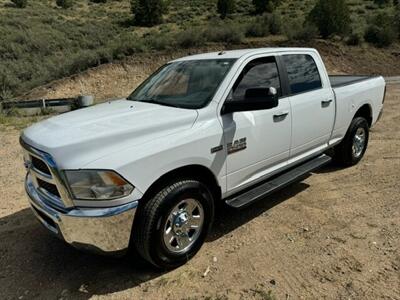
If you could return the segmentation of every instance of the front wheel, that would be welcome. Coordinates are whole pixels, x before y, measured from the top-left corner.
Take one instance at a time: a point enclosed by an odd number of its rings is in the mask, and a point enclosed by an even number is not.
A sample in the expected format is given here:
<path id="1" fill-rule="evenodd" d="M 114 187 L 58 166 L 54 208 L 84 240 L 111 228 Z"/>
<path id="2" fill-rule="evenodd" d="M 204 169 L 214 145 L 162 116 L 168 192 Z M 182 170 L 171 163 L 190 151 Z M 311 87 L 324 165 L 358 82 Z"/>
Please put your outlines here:
<path id="1" fill-rule="evenodd" d="M 369 128 L 368 123 L 364 117 L 358 117 L 353 119 L 347 132 L 344 138 L 340 144 L 335 147 L 335 160 L 344 166 L 352 166 L 357 164 L 361 160 L 364 155 L 368 145 L 369 137 Z"/>
<path id="2" fill-rule="evenodd" d="M 198 181 L 194 180 L 182 180 L 166 186 L 144 205 L 144 206 L 138 213 L 138 219 L 133 230 L 133 237 L 136 248 L 142 257 L 157 267 L 165 269 L 169 269 L 177 267 L 185 263 L 196 254 L 204 242 L 212 222 L 214 215 L 214 203 L 212 195 L 205 185 Z"/>

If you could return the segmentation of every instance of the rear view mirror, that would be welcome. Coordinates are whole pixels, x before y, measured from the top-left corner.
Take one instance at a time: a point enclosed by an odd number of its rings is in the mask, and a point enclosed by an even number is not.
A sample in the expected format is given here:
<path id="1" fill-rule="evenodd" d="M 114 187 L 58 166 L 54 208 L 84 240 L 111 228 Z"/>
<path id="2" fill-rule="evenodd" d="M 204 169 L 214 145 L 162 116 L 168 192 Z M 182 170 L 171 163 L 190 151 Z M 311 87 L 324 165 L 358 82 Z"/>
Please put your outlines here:
<path id="1" fill-rule="evenodd" d="M 230 100 L 226 101 L 223 107 L 222 113 L 225 114 L 233 112 L 245 111 L 249 111 L 269 109 L 273 108 L 278 106 L 279 100 L 278 93 L 275 87 L 268 88 L 251 88 L 246 90 L 244 100 Z"/>

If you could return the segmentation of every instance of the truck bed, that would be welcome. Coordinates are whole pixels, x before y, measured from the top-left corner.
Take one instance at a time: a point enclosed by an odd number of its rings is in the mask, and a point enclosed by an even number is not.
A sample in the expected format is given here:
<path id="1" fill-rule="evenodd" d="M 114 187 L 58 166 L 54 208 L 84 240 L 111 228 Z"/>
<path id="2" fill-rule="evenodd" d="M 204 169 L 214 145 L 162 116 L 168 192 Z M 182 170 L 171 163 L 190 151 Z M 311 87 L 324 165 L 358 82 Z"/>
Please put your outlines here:
<path id="1" fill-rule="evenodd" d="M 330 82 L 332 88 L 337 88 L 339 87 L 348 85 L 366 80 L 377 77 L 377 76 L 356 75 L 329 75 Z"/>
<path id="2" fill-rule="evenodd" d="M 337 138 L 339 139 L 345 135 L 353 118 L 356 111 L 364 105 L 368 105 L 372 117 L 368 120 L 371 127 L 377 120 L 382 108 L 385 89 L 385 82 L 382 76 L 329 76 L 335 96 L 336 110 L 336 115 L 334 129 L 332 135 L 333 139 Z"/>

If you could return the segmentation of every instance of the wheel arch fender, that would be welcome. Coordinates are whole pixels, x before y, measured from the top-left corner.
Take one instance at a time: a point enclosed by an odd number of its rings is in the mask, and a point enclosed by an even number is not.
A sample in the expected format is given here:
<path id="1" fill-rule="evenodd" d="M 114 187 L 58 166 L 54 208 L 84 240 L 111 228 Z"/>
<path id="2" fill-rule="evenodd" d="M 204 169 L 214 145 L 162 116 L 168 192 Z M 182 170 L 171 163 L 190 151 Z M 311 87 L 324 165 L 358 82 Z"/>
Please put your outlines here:
<path id="1" fill-rule="evenodd" d="M 367 121 L 370 128 L 372 126 L 373 118 L 372 106 L 371 105 L 368 101 L 366 101 L 359 106 L 355 113 L 353 117 L 353 119 L 357 117 L 364 117 Z"/>
<path id="2" fill-rule="evenodd" d="M 172 181 L 181 178 L 188 178 L 197 180 L 201 182 L 207 186 L 212 194 L 215 201 L 221 200 L 221 193 L 222 193 L 220 184 L 215 174 L 207 167 L 203 165 L 199 164 L 189 164 L 185 165 L 171 169 L 161 175 L 155 180 L 149 186 L 145 191 L 141 202 L 146 202 L 146 200 L 154 196 L 155 194 Z"/>

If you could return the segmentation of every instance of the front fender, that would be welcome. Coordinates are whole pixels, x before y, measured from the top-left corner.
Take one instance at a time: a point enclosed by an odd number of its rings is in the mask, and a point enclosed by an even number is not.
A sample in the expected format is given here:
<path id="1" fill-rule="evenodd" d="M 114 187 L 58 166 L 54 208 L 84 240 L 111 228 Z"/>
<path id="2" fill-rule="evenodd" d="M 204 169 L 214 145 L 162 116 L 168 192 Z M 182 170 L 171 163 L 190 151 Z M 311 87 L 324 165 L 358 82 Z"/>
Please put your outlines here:
<path id="1" fill-rule="evenodd" d="M 225 147 L 220 151 L 212 153 L 211 149 L 215 147 L 223 144 L 223 135 L 221 127 L 217 119 L 203 123 L 181 132 L 154 140 L 145 144 L 127 148 L 112 154 L 108 155 L 89 164 L 84 168 L 103 169 L 111 169 L 116 171 L 133 184 L 141 193 L 145 193 L 150 186 L 158 179 L 167 173 L 179 168 L 191 165 L 198 165 L 208 168 L 214 175 L 224 193 L 226 186 L 225 180 L 226 170 L 226 151 Z"/>

